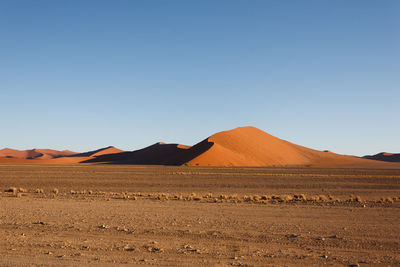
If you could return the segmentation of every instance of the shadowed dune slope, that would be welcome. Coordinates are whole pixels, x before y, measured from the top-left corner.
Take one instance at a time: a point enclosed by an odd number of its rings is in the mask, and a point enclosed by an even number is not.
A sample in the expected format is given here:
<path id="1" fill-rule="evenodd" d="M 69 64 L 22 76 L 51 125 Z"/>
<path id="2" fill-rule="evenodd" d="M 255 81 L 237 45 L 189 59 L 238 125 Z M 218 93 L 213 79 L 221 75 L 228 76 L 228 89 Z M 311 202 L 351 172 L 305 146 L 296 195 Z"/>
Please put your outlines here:
<path id="1" fill-rule="evenodd" d="M 22 150 L 18 150 L 6 148 L 1 150 L 0 151 L 0 157 L 8 158 L 23 159 L 51 159 L 56 158 L 73 155 L 78 153 L 67 150 L 60 151 L 48 149 L 40 149 Z"/>
<path id="2" fill-rule="evenodd" d="M 365 156 L 363 158 L 375 160 L 389 162 L 400 162 L 400 153 L 395 154 L 393 153 L 389 153 L 383 152 L 375 155 L 371 155 Z"/>
<path id="3" fill-rule="evenodd" d="M 132 164 L 155 165 L 178 165 L 183 164 L 180 162 L 182 155 L 191 147 L 177 144 L 166 144 L 160 142 L 142 149 L 130 152 L 125 152 L 105 155 L 101 155 L 85 161 L 83 163 L 104 162 L 119 164 Z"/>

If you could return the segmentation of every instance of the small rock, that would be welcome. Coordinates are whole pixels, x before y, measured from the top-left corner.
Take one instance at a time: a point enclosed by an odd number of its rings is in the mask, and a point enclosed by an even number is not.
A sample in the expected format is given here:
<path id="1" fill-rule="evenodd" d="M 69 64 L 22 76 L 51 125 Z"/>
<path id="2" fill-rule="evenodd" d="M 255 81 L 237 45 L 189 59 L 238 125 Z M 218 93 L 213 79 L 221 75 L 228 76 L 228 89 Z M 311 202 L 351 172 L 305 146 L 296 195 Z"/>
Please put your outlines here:
<path id="1" fill-rule="evenodd" d="M 287 238 L 297 238 L 301 236 L 300 234 L 289 234 L 291 235 L 286 235 Z"/>
<path id="2" fill-rule="evenodd" d="M 127 245 L 126 246 L 125 245 L 123 249 L 126 251 L 135 251 L 135 248 L 131 247 Z"/>
<path id="3" fill-rule="evenodd" d="M 322 258 L 327 259 L 329 257 L 327 255 L 323 255 Z"/>

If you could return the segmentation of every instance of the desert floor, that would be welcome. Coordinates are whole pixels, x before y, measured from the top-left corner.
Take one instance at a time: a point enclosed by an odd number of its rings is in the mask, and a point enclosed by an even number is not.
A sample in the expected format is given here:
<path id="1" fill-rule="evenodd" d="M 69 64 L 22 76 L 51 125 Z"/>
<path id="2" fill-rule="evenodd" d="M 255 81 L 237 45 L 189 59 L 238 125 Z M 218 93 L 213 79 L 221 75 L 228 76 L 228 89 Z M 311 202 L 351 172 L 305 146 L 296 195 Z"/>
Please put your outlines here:
<path id="1" fill-rule="evenodd" d="M 61 265 L 72 266 L 93 265 L 100 266 L 123 265 L 184 266 L 309 266 L 323 265 L 348 266 L 395 266 L 400 264 L 400 170 L 284 168 L 234 168 L 89 165 L 0 165 L 0 266 L 36 266 Z"/>

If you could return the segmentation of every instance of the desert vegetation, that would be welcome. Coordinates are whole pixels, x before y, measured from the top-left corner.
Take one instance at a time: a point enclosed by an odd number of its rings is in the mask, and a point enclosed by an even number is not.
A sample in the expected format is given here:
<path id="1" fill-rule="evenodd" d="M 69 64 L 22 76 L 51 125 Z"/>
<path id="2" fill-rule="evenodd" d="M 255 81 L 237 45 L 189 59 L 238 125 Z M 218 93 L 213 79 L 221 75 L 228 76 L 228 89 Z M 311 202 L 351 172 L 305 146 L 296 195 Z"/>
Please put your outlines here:
<path id="1" fill-rule="evenodd" d="M 360 204 L 394 204 L 400 197 L 394 196 L 383 196 L 377 199 L 362 199 L 360 196 L 350 195 L 341 199 L 330 194 L 328 195 L 321 194 L 317 195 L 295 194 L 291 195 L 287 194 L 279 195 L 257 195 L 221 194 L 215 197 L 212 193 L 200 194 L 193 192 L 189 194 L 181 193 L 156 193 L 126 192 L 111 192 L 97 191 L 82 189 L 84 190 L 70 190 L 70 195 L 76 198 L 82 197 L 86 199 L 90 197 L 93 199 L 122 200 L 142 200 L 165 201 L 194 201 L 204 203 L 232 203 L 255 204 L 323 204 L 347 205 L 351 204 L 355 205 Z M 8 192 L 9 196 L 22 197 L 23 195 L 27 196 L 31 193 L 39 194 L 42 198 L 58 196 L 62 198 L 68 198 L 68 194 L 59 195 L 59 191 L 56 187 L 51 192 L 52 194 L 46 195 L 43 189 L 29 190 L 22 188 L 10 187 L 3 191 Z"/>

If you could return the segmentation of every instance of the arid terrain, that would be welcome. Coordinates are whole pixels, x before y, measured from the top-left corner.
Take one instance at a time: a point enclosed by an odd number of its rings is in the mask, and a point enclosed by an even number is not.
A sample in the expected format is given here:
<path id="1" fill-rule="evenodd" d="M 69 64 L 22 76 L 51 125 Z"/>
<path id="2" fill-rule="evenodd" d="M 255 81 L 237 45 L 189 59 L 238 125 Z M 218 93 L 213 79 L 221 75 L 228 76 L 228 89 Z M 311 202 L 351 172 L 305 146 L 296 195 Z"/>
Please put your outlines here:
<path id="1" fill-rule="evenodd" d="M 71 266 L 94 265 L 99 266 L 122 265 L 185 266 L 314 266 L 321 265 L 352 266 L 400 266 L 400 170 L 376 169 L 345 169 L 238 167 L 220 167 L 97 165 L 80 164 L 70 165 L 14 165 L 2 164 L 0 168 L 0 256 L 0 266 L 35 266 L 62 265 Z"/>

